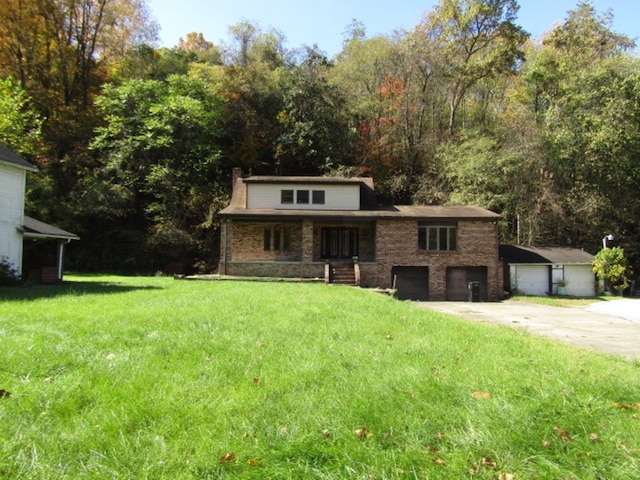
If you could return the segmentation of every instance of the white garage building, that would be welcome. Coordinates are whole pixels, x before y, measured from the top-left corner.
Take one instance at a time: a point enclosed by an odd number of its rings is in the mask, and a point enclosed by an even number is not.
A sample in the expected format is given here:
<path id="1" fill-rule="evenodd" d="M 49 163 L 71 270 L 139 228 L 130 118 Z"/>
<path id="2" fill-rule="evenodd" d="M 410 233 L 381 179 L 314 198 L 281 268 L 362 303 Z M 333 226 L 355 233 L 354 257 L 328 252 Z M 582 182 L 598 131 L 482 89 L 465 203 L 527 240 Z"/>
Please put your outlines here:
<path id="1" fill-rule="evenodd" d="M 580 249 L 561 247 L 529 247 L 506 245 L 500 245 L 500 258 L 504 261 L 505 290 L 515 293 L 540 296 L 553 295 L 563 295 L 583 297 L 588 297 L 596 295 L 597 282 L 591 266 L 594 256 Z"/>

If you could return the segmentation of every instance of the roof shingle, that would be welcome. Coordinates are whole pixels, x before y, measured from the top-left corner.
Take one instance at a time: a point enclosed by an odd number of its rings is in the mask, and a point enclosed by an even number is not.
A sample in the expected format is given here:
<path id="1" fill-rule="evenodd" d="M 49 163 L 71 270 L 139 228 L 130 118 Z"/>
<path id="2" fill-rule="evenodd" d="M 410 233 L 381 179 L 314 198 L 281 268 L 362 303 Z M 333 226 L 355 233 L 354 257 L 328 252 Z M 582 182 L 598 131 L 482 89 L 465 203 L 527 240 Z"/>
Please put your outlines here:
<path id="1" fill-rule="evenodd" d="M 22 158 L 14 152 L 5 146 L 0 144 L 0 163 L 3 163 L 19 167 L 28 170 L 33 171 L 37 171 L 36 167 Z"/>

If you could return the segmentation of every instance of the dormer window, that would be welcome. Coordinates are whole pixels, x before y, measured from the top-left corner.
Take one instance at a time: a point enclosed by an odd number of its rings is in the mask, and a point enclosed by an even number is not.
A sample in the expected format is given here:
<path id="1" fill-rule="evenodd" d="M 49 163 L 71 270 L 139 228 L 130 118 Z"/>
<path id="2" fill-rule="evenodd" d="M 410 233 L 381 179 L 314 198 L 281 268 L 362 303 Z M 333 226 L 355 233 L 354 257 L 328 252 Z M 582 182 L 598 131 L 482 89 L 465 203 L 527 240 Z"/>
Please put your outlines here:
<path id="1" fill-rule="evenodd" d="M 281 204 L 293 204 L 294 202 L 294 190 L 281 190 Z"/>
<path id="2" fill-rule="evenodd" d="M 323 190 L 313 190 L 312 193 L 312 203 L 315 204 L 319 204 L 324 205 L 325 203 L 325 191 Z"/>
<path id="3" fill-rule="evenodd" d="M 309 204 L 309 190 L 297 190 L 296 192 L 296 196 L 297 204 Z"/>

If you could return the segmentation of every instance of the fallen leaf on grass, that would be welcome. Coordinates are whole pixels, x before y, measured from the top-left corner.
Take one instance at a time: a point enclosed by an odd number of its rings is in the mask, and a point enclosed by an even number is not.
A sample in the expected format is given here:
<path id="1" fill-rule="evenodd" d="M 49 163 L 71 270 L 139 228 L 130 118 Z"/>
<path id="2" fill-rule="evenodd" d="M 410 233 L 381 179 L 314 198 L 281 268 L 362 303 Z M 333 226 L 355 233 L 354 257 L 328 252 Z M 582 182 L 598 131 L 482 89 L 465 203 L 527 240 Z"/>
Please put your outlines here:
<path id="1" fill-rule="evenodd" d="M 491 398 L 491 394 L 489 392 L 479 391 L 475 391 L 477 392 L 473 392 L 472 397 L 478 399 L 489 399 Z"/>
<path id="2" fill-rule="evenodd" d="M 592 433 L 589 435 L 589 439 L 592 441 L 599 441 L 600 439 L 599 435 L 596 433 Z"/>
<path id="3" fill-rule="evenodd" d="M 493 461 L 490 457 L 483 457 L 482 460 L 482 465 L 487 467 L 489 468 L 496 469 L 497 467 L 497 463 Z"/>
<path id="4" fill-rule="evenodd" d="M 435 438 L 439 439 L 440 440 L 444 439 L 444 434 L 442 432 L 438 432 L 435 436 Z"/>
<path id="5" fill-rule="evenodd" d="M 253 459 L 250 459 L 247 461 L 248 465 L 253 466 L 259 466 L 260 464 L 259 462 Z"/>
<path id="6" fill-rule="evenodd" d="M 325 438 L 329 438 L 331 437 L 331 433 L 330 430 L 326 429 L 325 428 L 322 432 L 322 434 Z"/>
<path id="7" fill-rule="evenodd" d="M 542 444 L 545 448 L 549 448 L 551 446 L 551 442 L 547 440 L 543 440 L 542 443 Z"/>
<path id="8" fill-rule="evenodd" d="M 426 448 L 430 451 L 434 452 L 438 452 L 439 450 L 439 448 L 429 445 L 425 445 Z"/>
<path id="9" fill-rule="evenodd" d="M 106 356 L 107 361 L 108 360 L 112 360 L 116 358 L 116 355 L 113 353 L 111 353 Z"/>
<path id="10" fill-rule="evenodd" d="M 234 453 L 230 452 L 220 457 L 220 461 L 226 463 L 233 462 L 236 460 L 236 456 Z"/>
<path id="11" fill-rule="evenodd" d="M 498 480 L 515 480 L 515 475 L 503 472 L 500 472 L 499 477 L 498 475 Z"/>
<path id="12" fill-rule="evenodd" d="M 571 441 L 571 438 L 569 436 L 562 428 L 558 427 L 553 427 L 554 430 L 562 440 L 567 442 Z"/>
<path id="13" fill-rule="evenodd" d="M 368 438 L 372 436 L 374 434 L 371 432 L 365 427 L 366 428 L 362 428 L 356 429 L 354 433 L 359 437 L 362 438 Z"/>
<path id="14" fill-rule="evenodd" d="M 258 386 L 262 383 L 261 382 L 260 378 L 256 377 L 253 378 L 253 383 Z"/>
<path id="15" fill-rule="evenodd" d="M 433 458 L 433 460 L 434 464 L 444 465 L 445 463 L 445 462 L 442 458 L 438 457 Z"/>
<path id="16" fill-rule="evenodd" d="M 633 409 L 640 409 L 640 403 L 630 404 L 626 404 L 615 402 L 612 404 L 615 408 L 628 410 Z"/>

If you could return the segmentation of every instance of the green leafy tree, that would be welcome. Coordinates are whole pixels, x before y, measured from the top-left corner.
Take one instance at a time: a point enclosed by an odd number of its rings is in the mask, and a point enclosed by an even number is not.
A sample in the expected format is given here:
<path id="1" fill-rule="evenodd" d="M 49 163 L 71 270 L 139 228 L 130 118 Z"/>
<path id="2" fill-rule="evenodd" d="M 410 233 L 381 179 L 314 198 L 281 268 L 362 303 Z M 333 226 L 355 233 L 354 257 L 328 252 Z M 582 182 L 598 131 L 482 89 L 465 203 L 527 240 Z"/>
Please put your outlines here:
<path id="1" fill-rule="evenodd" d="M 630 39 L 611 31 L 611 15 L 598 16 L 591 4 L 580 3 L 576 9 L 569 12 L 567 19 L 545 37 L 539 51 L 533 54 L 525 76 L 535 97 L 536 114 L 547 147 L 548 169 L 553 176 L 557 191 L 561 192 L 565 221 L 560 222 L 550 238 L 555 241 L 571 238 L 578 244 L 593 247 L 591 231 L 611 229 L 624 233 L 626 238 L 637 238 L 640 233 L 640 224 L 635 213 L 639 206 L 637 197 L 628 193 L 635 190 L 640 181 L 640 171 L 636 160 L 640 151 L 640 63 L 636 57 L 626 54 L 633 43 Z M 634 243 L 632 252 L 638 248 Z"/>
<path id="2" fill-rule="evenodd" d="M 622 291 L 629 286 L 628 278 L 629 272 L 629 265 L 623 249 L 619 247 L 603 248 L 597 253 L 592 264 L 594 272 L 598 278 L 604 281 L 605 285 L 605 290 L 613 289 Z"/>
<path id="3" fill-rule="evenodd" d="M 278 116 L 281 132 L 277 140 L 275 154 L 276 171 L 280 174 L 322 174 L 333 168 L 349 161 L 352 140 L 345 113 L 345 99 L 341 92 L 327 81 L 327 71 L 333 67 L 326 57 L 316 49 L 308 48 L 306 57 L 301 64 L 290 72 L 290 86 L 286 90 L 283 100 L 283 107 Z"/>
<path id="4" fill-rule="evenodd" d="M 28 96 L 22 87 L 11 79 L 11 77 L 0 81 L 0 143 L 9 147 L 21 155 L 30 156 L 35 155 L 41 136 L 41 129 L 42 121 L 40 117 L 35 111 Z"/>
<path id="5" fill-rule="evenodd" d="M 434 10 L 418 28 L 426 38 L 433 42 L 436 51 L 440 52 L 441 58 L 439 65 L 441 78 L 446 82 L 449 108 L 448 130 L 450 134 L 454 132 L 458 112 L 467 94 L 480 80 L 504 73 L 514 72 L 519 63 L 523 58 L 523 45 L 529 35 L 515 23 L 519 6 L 515 0 L 441 0 Z"/>
<path id="6" fill-rule="evenodd" d="M 152 80 L 131 80 L 119 86 L 107 85 L 95 103 L 106 125 L 98 128 L 91 148 L 98 154 L 102 165 L 77 193 L 77 200 L 88 219 L 107 216 L 120 224 L 135 225 L 130 238 L 137 241 L 140 233 L 145 235 L 139 247 L 128 245 L 129 257 L 139 258 L 138 267 L 147 269 L 171 261 L 214 263 L 216 246 L 211 239 L 214 235 L 213 210 L 221 203 L 215 199 L 221 182 L 227 183 L 229 166 L 221 164 L 219 140 L 221 103 L 199 80 L 186 76 L 173 75 L 164 82 Z M 110 208 L 106 211 L 102 200 L 112 197 Z"/>

